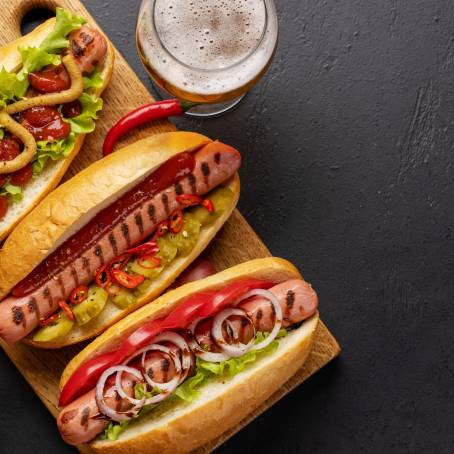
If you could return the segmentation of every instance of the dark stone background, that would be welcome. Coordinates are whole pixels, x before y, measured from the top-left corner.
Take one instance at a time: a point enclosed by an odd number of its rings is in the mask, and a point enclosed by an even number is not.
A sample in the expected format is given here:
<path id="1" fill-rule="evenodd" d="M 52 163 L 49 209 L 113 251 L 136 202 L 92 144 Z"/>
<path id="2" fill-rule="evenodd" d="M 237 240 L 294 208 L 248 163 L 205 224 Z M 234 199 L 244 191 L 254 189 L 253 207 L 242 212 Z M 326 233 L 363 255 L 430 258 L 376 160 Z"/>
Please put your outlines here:
<path id="1" fill-rule="evenodd" d="M 314 0 L 277 1 L 280 23 L 279 47 L 272 69 L 235 111 L 219 119 L 204 121 L 178 120 L 178 127 L 200 131 L 234 145 L 243 152 L 241 211 L 274 254 L 292 260 L 319 292 L 322 316 L 343 347 L 341 358 L 324 369 L 224 445 L 218 452 L 399 453 L 454 452 L 453 360 L 452 347 L 454 340 L 452 305 L 454 290 L 454 237 L 453 152 L 454 130 L 454 3 L 450 0 L 352 0 L 339 2 Z M 62 443 L 52 418 L 5 355 L 1 353 L 0 403 L 0 448 L 3 453 L 48 452 L 74 452 Z M 147 85 L 151 86 L 136 54 L 133 34 L 138 4 L 137 0 L 85 1 L 86 5 Z"/>

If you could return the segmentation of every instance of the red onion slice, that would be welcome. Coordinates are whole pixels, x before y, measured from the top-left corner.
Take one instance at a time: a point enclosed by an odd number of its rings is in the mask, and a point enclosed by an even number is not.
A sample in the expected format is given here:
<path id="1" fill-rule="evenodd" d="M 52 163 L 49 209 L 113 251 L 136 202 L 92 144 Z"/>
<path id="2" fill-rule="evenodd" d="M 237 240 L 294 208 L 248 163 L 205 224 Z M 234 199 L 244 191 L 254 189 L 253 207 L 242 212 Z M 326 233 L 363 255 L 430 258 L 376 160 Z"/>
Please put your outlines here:
<path id="1" fill-rule="evenodd" d="M 106 404 L 104 394 L 105 383 L 109 377 L 115 373 L 122 372 L 129 372 L 143 382 L 142 374 L 136 369 L 123 365 L 119 365 L 107 369 L 103 373 L 98 381 L 95 391 L 95 398 L 99 411 L 112 420 L 118 422 L 128 420 L 137 415 L 145 402 L 145 399 L 143 399 L 142 405 L 136 405 L 128 411 L 122 412 L 117 411 L 111 408 Z M 115 391 L 118 391 L 115 386 Z"/>
<path id="2" fill-rule="evenodd" d="M 218 345 L 223 351 L 231 357 L 239 357 L 245 354 L 249 350 L 251 349 L 254 343 L 255 335 L 255 328 L 253 322 L 244 310 L 236 308 L 227 308 L 218 313 L 214 318 L 212 328 L 212 335 Z M 229 344 L 225 339 L 222 330 L 224 323 L 232 316 L 238 316 L 247 320 L 252 326 L 254 331 L 254 335 L 248 344 L 244 344 L 239 341 L 234 344 Z"/>
<path id="3" fill-rule="evenodd" d="M 191 324 L 188 329 L 190 331 L 190 335 L 189 344 L 192 351 L 195 355 L 208 362 L 221 362 L 229 359 L 229 356 L 227 354 L 223 353 L 210 352 L 203 349 L 197 341 L 195 334 L 195 330 L 197 326 L 204 318 L 196 318 Z"/>
<path id="4" fill-rule="evenodd" d="M 140 371 L 134 368 L 127 366 L 123 366 L 125 370 L 119 370 L 116 375 L 115 384 L 115 389 L 120 397 L 127 399 L 131 403 L 136 406 L 143 406 L 145 401 L 145 395 L 140 399 L 136 399 L 127 395 L 122 386 L 121 377 L 122 379 L 123 372 L 127 372 L 134 375 L 134 376 L 138 377 L 137 373 L 138 373 L 142 382 L 143 382 L 143 377 Z"/>
<path id="5" fill-rule="evenodd" d="M 177 346 L 181 353 L 181 360 L 182 372 L 179 383 L 180 384 L 185 380 L 192 366 L 193 361 L 193 357 L 190 349 L 185 339 L 180 335 L 171 331 L 167 331 L 160 334 L 151 341 L 154 343 L 169 342 Z"/>
<path id="6" fill-rule="evenodd" d="M 261 342 L 252 346 L 252 350 L 259 350 L 264 348 L 268 346 L 276 337 L 281 329 L 282 323 L 283 318 L 282 309 L 279 302 L 274 294 L 268 290 L 260 289 L 256 289 L 248 292 L 241 297 L 235 304 L 236 306 L 243 301 L 250 298 L 254 296 L 260 296 L 270 301 L 274 309 L 275 319 L 274 326 L 272 330 L 266 338 Z"/>

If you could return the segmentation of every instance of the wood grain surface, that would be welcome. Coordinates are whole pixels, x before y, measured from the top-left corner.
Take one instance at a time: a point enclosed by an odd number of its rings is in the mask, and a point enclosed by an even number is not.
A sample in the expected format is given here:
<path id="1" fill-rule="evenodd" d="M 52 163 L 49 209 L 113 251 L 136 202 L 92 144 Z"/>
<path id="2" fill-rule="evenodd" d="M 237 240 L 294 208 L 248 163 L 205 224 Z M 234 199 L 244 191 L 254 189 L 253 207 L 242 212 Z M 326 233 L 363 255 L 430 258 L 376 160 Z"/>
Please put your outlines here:
<path id="1" fill-rule="evenodd" d="M 116 62 L 111 82 L 103 96 L 105 103 L 94 133 L 86 138 L 84 146 L 65 177 L 70 177 L 100 157 L 103 138 L 106 132 L 121 115 L 139 105 L 152 100 L 151 96 L 121 55 L 116 50 Z M 61 373 L 68 362 L 85 344 L 69 347 L 56 351 L 37 350 L 21 344 L 12 346 L 0 341 L 4 350 L 52 414 L 56 416 L 58 412 L 58 384 Z M 213 263 L 218 271 L 249 259 L 270 256 L 270 252 L 257 236 L 239 212 L 235 212 L 205 253 Z M 324 324 L 320 322 L 313 348 L 303 368 L 260 407 L 234 428 L 225 432 L 222 436 L 197 450 L 197 454 L 208 453 L 214 449 L 339 354 L 340 348 L 336 341 Z M 76 0 L 43 1 L 27 0 L 9 0 L 2 3 L 2 11 L 0 33 L 0 46 L 20 36 L 20 23 L 24 14 L 34 8 L 62 6 L 87 18 L 92 25 L 96 23 L 81 3 Z M 149 126 L 141 128 L 124 139 L 120 145 L 129 143 L 150 134 L 172 131 L 176 128 L 170 122 L 157 122 Z M 86 454 L 90 453 L 90 448 L 84 447 L 79 450 Z M 323 304 L 320 310 L 323 316 Z"/>

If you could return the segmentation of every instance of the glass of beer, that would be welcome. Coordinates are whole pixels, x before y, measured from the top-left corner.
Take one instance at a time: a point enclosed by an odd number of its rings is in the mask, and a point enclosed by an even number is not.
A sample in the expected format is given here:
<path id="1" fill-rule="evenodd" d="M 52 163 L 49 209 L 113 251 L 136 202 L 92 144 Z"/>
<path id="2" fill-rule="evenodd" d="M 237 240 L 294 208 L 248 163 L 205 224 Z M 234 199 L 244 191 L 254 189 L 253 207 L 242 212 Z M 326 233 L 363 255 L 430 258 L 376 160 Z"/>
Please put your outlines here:
<path id="1" fill-rule="evenodd" d="M 143 0 L 139 13 L 136 34 L 137 46 L 140 57 L 156 86 L 158 92 L 163 99 L 176 97 L 182 100 L 200 104 L 190 110 L 189 115 L 206 117 L 219 115 L 230 109 L 238 103 L 268 69 L 276 48 L 278 32 L 278 24 L 275 6 L 272 0 Z"/>

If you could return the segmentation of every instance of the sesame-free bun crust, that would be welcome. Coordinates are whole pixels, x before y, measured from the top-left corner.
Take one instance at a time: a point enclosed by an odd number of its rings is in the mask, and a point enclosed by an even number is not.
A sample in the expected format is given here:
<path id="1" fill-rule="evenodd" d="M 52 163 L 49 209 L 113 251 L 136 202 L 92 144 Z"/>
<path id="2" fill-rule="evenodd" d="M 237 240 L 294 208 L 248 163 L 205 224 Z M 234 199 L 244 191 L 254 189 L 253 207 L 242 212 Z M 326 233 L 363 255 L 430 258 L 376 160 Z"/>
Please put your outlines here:
<path id="1" fill-rule="evenodd" d="M 317 313 L 279 341 L 279 347 L 276 352 L 260 359 L 245 370 L 234 377 L 219 381 L 209 382 L 200 389 L 200 397 L 190 404 L 183 404 L 171 407 L 163 413 L 151 414 L 131 424 L 116 441 L 100 440 L 94 441 L 89 445 L 94 452 L 106 454 L 125 454 L 137 452 L 143 454 L 188 452 L 219 436 L 225 431 L 237 424 L 292 377 L 303 364 L 311 348 L 319 318 Z M 209 277 L 183 286 L 168 292 L 111 327 L 83 350 L 69 363 L 62 376 L 60 385 L 63 386 L 78 366 L 88 359 L 116 348 L 125 337 L 147 321 L 166 315 L 179 305 L 191 294 L 199 291 L 219 289 L 233 281 L 250 277 L 269 280 L 278 283 L 291 279 L 302 278 L 295 266 L 278 257 L 252 260 L 233 267 Z"/>
<path id="2" fill-rule="evenodd" d="M 15 202 L 11 204 L 6 214 L 0 221 L 0 241 L 4 239 L 21 220 L 57 185 L 65 173 L 72 161 L 81 149 L 85 135 L 78 135 L 72 150 L 68 156 L 55 162 L 50 162 L 42 173 L 38 177 L 31 180 L 23 189 L 23 199 L 19 202 Z M 18 46 L 30 46 L 35 47 L 39 45 L 53 28 L 55 23 L 55 18 L 51 18 L 36 28 L 28 34 L 0 48 L 0 68 L 4 67 L 7 71 L 15 71 L 20 68 L 21 62 L 21 57 L 18 51 Z M 93 89 L 89 92 L 99 97 L 107 86 L 110 80 L 114 63 L 114 53 L 113 48 L 108 38 L 104 35 L 108 44 L 106 56 L 101 68 L 100 74 L 103 80 L 102 86 L 96 89 Z"/>

